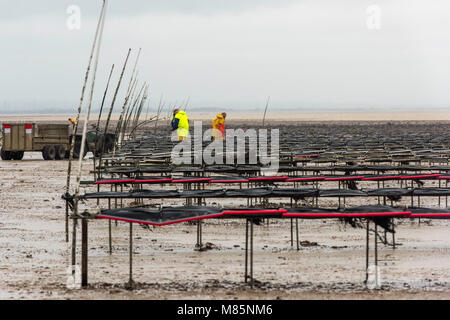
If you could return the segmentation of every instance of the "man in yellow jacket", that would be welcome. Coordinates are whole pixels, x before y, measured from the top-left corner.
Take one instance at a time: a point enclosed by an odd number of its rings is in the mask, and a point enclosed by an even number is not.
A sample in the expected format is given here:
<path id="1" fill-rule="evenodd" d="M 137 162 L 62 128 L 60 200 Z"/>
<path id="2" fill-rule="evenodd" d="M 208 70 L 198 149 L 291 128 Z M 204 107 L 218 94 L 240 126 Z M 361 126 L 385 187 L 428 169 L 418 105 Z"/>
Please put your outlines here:
<path id="1" fill-rule="evenodd" d="M 177 134 L 180 142 L 181 141 L 182 141 L 188 137 L 189 133 L 189 121 L 187 115 L 184 111 L 180 111 L 179 109 L 175 109 L 173 112 L 173 116 L 174 116 L 171 124 L 172 128 L 172 132 L 173 131 L 177 130 Z"/>
<path id="2" fill-rule="evenodd" d="M 217 114 L 216 118 L 212 120 L 212 137 L 214 140 L 219 139 L 225 140 L 225 120 L 227 115 L 225 112 L 221 114 Z"/>

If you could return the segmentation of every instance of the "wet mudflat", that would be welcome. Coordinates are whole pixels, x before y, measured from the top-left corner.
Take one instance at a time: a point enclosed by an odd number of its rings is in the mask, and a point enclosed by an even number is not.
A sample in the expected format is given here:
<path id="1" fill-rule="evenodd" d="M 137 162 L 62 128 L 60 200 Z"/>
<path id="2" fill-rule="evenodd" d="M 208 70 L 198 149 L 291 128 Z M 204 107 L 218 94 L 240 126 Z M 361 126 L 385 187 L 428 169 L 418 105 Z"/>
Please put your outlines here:
<path id="1" fill-rule="evenodd" d="M 124 288 L 128 278 L 128 223 L 113 223 L 113 255 L 108 254 L 108 221 L 90 221 L 89 256 L 89 288 L 85 290 L 66 290 L 67 270 L 70 264 L 70 247 L 64 242 L 64 203 L 61 199 L 64 190 L 67 161 L 43 162 L 39 153 L 31 153 L 21 162 L 0 162 L 0 204 L 0 299 L 249 299 L 450 299 L 450 238 L 448 221 L 423 221 L 419 224 L 405 219 L 397 228 L 397 242 L 402 243 L 396 250 L 380 244 L 379 251 L 382 285 L 380 290 L 369 291 L 363 286 L 365 261 L 365 230 L 346 226 L 336 221 L 299 221 L 301 246 L 299 252 L 290 246 L 290 222 L 274 220 L 267 225 L 255 226 L 254 276 L 257 282 L 252 290 L 243 284 L 244 272 L 245 222 L 238 220 L 207 220 L 203 228 L 203 241 L 210 243 L 210 249 L 202 252 L 194 251 L 196 239 L 196 225 L 183 224 L 156 228 L 143 228 L 136 225 L 134 229 L 134 278 L 137 289 L 130 291 Z M 90 180 L 89 172 L 93 162 L 86 159 L 83 179 Z"/>

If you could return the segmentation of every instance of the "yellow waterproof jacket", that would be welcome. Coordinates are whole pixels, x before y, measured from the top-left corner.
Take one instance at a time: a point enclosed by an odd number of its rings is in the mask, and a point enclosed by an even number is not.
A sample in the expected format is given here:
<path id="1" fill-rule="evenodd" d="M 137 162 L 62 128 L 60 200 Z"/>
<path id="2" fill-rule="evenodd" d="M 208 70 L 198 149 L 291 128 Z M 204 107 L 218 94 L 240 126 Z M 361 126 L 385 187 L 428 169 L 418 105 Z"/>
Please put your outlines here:
<path id="1" fill-rule="evenodd" d="M 212 120 L 212 137 L 215 139 L 224 139 L 225 124 L 225 120 L 222 114 L 217 114 L 216 118 Z"/>
<path id="2" fill-rule="evenodd" d="M 175 116 L 173 120 L 174 123 L 178 118 L 177 135 L 180 137 L 184 137 L 184 138 L 188 137 L 189 131 L 189 121 L 186 113 L 184 112 L 186 111 L 179 111 Z"/>

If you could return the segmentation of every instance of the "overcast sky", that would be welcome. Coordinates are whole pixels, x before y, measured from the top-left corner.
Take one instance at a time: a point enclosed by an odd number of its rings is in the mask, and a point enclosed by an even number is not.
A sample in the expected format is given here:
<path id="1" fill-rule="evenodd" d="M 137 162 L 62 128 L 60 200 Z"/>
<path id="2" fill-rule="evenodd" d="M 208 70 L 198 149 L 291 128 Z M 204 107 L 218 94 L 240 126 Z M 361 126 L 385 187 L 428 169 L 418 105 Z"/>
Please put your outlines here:
<path id="1" fill-rule="evenodd" d="M 133 48 L 132 63 L 139 48 L 143 49 L 139 69 L 139 79 L 150 83 L 151 107 L 156 106 L 162 93 L 167 103 L 181 102 L 189 96 L 191 108 L 263 108 L 267 97 L 271 95 L 271 109 L 294 108 L 301 110 L 352 108 L 444 108 L 450 106 L 450 0 L 339 0 L 133 0 L 110 0 L 108 9 L 96 86 L 96 102 L 101 98 L 112 63 L 117 64 L 113 79 L 115 85 L 128 48 Z M 92 0 L 0 0 L 0 113 L 36 108 L 75 109 L 80 95 L 101 2 Z M 66 24 L 69 15 L 66 8 L 77 4 L 81 10 L 81 30 L 69 30 Z M 372 5 L 380 7 L 380 29 L 369 29 L 366 22 L 374 15 L 366 10 Z M 132 68 L 131 62 L 125 80 L 127 86 Z"/>

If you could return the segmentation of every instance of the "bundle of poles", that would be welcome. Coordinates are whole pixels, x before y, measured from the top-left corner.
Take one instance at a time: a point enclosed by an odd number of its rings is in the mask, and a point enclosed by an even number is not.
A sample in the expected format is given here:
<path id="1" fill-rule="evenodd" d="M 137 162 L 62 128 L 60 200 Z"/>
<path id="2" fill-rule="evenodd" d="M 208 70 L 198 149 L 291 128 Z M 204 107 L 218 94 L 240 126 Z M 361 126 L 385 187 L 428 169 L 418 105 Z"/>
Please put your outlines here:
<path id="1" fill-rule="evenodd" d="M 69 221 L 69 210 L 73 211 L 71 258 L 72 272 L 75 272 L 76 258 L 76 231 L 78 223 L 78 218 L 81 218 L 79 207 L 79 200 L 81 179 L 83 168 L 83 155 L 81 151 L 79 158 L 74 159 L 75 137 L 78 130 L 82 128 L 81 150 L 85 150 L 87 142 L 87 129 L 90 122 L 94 91 L 101 50 L 104 27 L 108 5 L 108 0 L 103 0 L 100 12 L 84 78 L 76 116 L 76 121 L 73 127 L 69 156 L 64 199 L 68 197 L 73 189 L 73 209 L 70 203 L 66 200 L 65 215 L 65 239 L 68 244 L 70 240 Z M 165 118 L 161 116 L 165 106 L 162 94 L 155 116 L 150 117 L 149 83 L 139 84 L 137 66 L 143 49 L 139 49 L 125 95 L 125 98 L 120 111 L 120 116 L 114 130 L 113 153 L 113 158 L 120 145 L 129 137 L 135 137 L 137 130 L 142 126 L 154 123 L 156 132 L 158 121 Z M 114 109 L 117 99 L 130 58 L 132 50 L 128 49 L 106 118 L 104 128 L 101 130 L 101 122 L 106 100 L 116 65 L 112 65 L 102 99 L 99 113 L 95 128 L 95 143 L 100 146 L 99 157 L 93 157 L 94 167 L 94 172 L 100 172 L 97 168 L 102 168 L 103 158 L 108 134 Z M 72 187 L 72 172 L 76 169 L 75 183 Z M 183 104 L 186 111 L 189 103 L 190 96 Z M 82 218 L 82 228 L 87 228 L 87 222 Z M 140 121 L 146 106 L 145 121 Z M 171 112 L 170 105 L 167 105 L 169 112 L 169 118 Z M 83 124 L 81 128 L 80 122 L 83 117 Z M 75 169 L 73 163 L 78 163 Z"/>
<path id="2" fill-rule="evenodd" d="M 96 79 L 106 14 L 108 5 L 108 0 L 103 0 L 102 6 L 96 29 L 94 38 L 89 57 L 87 69 L 85 75 L 76 117 L 76 122 L 73 128 L 68 164 L 67 177 L 65 191 L 66 196 L 70 194 L 71 188 L 71 180 L 74 160 L 78 161 L 77 171 L 74 189 L 74 200 L 73 212 L 74 216 L 72 234 L 72 263 L 72 272 L 75 273 L 76 257 L 76 230 L 78 222 L 77 216 L 79 216 L 79 200 L 80 186 L 83 164 L 83 154 L 81 151 L 78 159 L 74 159 L 75 137 L 80 125 L 80 120 L 83 109 L 83 105 L 87 102 L 87 106 L 84 112 L 84 121 L 82 131 L 81 150 L 85 150 L 86 144 L 87 129 L 90 119 L 93 96 L 96 83 Z M 138 82 L 136 69 L 141 52 L 141 50 L 139 50 L 120 115 L 118 123 L 115 130 L 115 136 L 114 147 L 124 139 L 127 129 L 136 127 L 148 97 L 149 84 L 144 83 L 138 95 L 135 97 L 135 92 Z M 129 49 L 126 56 L 108 113 L 104 130 L 103 137 L 101 137 L 101 151 L 98 165 L 101 166 L 103 154 L 105 150 L 106 138 L 114 108 L 131 53 L 131 49 Z M 100 127 L 100 123 L 103 110 L 114 69 L 114 65 L 112 65 L 103 97 L 97 122 L 96 131 L 96 142 L 101 132 Z M 65 217 L 66 243 L 69 242 L 69 204 L 66 200 Z M 82 218 L 82 229 L 87 228 L 87 222 Z M 87 101 L 85 101 L 87 87 L 89 78 L 90 80 L 89 92 L 87 94 Z"/>

